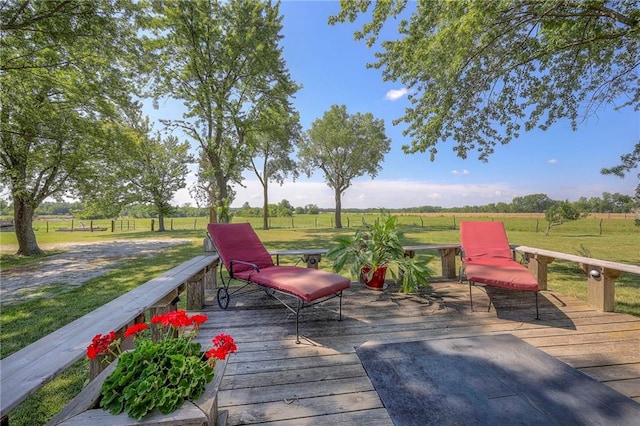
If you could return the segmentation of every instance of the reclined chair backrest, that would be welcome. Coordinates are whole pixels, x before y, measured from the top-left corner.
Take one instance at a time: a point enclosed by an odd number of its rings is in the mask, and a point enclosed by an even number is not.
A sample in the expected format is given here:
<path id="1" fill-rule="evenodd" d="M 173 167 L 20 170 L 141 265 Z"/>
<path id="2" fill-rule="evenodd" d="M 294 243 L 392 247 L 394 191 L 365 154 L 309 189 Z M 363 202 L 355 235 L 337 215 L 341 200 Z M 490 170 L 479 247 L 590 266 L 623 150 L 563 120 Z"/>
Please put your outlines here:
<path id="1" fill-rule="evenodd" d="M 238 261 L 249 262 L 256 265 L 260 269 L 274 266 L 272 258 L 249 223 L 225 224 L 221 223 L 211 224 L 208 224 L 208 231 L 211 237 L 221 259 L 228 271 L 231 271 L 231 261 Z M 240 263 L 233 263 L 233 273 L 249 270 L 253 269 L 252 266 Z"/>
<path id="2" fill-rule="evenodd" d="M 512 259 L 512 253 L 503 223 L 497 222 L 464 221 L 460 223 L 461 243 L 464 259 L 491 258 L 507 258 Z"/>

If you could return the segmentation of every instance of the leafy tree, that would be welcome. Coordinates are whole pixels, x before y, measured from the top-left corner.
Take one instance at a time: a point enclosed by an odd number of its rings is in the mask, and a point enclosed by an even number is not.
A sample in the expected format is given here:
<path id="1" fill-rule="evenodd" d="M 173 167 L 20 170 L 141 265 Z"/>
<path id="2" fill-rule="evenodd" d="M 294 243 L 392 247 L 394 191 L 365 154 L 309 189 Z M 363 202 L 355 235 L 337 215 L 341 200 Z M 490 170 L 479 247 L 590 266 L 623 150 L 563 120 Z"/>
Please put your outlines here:
<path id="1" fill-rule="evenodd" d="M 130 55 L 136 48 L 135 4 L 127 0 L 63 1 L 36 0 L 32 1 L 5 1 L 0 4 L 0 15 L 3 34 L 0 40 L 0 164 L 0 183 L 10 187 L 19 255 L 42 254 L 32 228 L 33 212 L 45 199 L 59 197 L 74 190 L 79 177 L 93 173 L 101 155 L 110 149 L 103 122 L 118 120 L 121 107 L 129 105 L 133 88 L 131 82 L 135 72 Z"/>
<path id="2" fill-rule="evenodd" d="M 297 113 L 290 115 L 290 111 L 280 111 L 266 111 L 263 119 L 264 123 L 261 132 L 254 135 L 252 143 L 253 154 L 250 161 L 251 167 L 260 182 L 263 189 L 263 229 L 269 229 L 268 212 L 268 185 L 271 180 L 283 185 L 284 179 L 291 173 L 295 179 L 298 175 L 297 164 L 290 156 L 301 137 L 301 128 L 299 124 L 299 117 Z"/>
<path id="3" fill-rule="evenodd" d="M 549 235 L 551 228 L 557 226 L 561 225 L 567 221 L 577 220 L 581 217 L 581 213 L 577 210 L 574 207 L 569 201 L 562 201 L 553 204 L 545 210 L 545 220 L 547 224 L 545 235 Z"/>
<path id="4" fill-rule="evenodd" d="M 125 206 L 122 212 L 125 217 L 142 218 L 148 218 L 153 217 L 153 211 L 150 205 L 145 203 L 146 204 L 140 203 L 136 203 Z"/>
<path id="5" fill-rule="evenodd" d="M 7 200 L 0 198 L 0 215 L 6 215 L 10 214 L 11 209 L 9 208 L 11 207 Z"/>
<path id="6" fill-rule="evenodd" d="M 250 206 L 248 202 L 245 202 L 242 207 L 235 212 L 235 215 L 243 217 L 259 217 L 262 213 L 262 209 L 258 208 L 254 208 Z"/>
<path id="7" fill-rule="evenodd" d="M 621 213 L 630 212 L 634 205 L 634 201 L 631 196 L 618 193 L 613 193 L 604 192 L 602 195 L 602 203 L 603 207 L 602 212 Z"/>
<path id="8" fill-rule="evenodd" d="M 372 67 L 382 69 L 386 81 L 401 81 L 410 92 L 411 105 L 397 122 L 408 124 L 405 134 L 412 138 L 411 144 L 402 148 L 408 153 L 429 151 L 433 161 L 439 143 L 453 141 L 457 155 L 465 159 L 469 151 L 476 149 L 480 159 L 486 161 L 498 143 L 506 144 L 521 133 L 537 127 L 545 130 L 560 118 L 568 118 L 574 129 L 587 117 L 593 114 L 604 104 L 616 104 L 617 108 L 640 108 L 640 87 L 638 83 L 640 48 L 640 6 L 637 0 L 602 1 L 584 0 L 523 0 L 517 1 L 495 0 L 422 0 L 415 3 L 399 0 L 377 2 L 346 0 L 341 2 L 341 12 L 329 19 L 330 23 L 353 21 L 370 11 L 371 20 L 355 33 L 355 39 L 364 39 L 370 47 L 375 44 L 385 23 L 398 16 L 398 39 L 383 41 Z M 628 160 L 638 165 L 637 150 Z"/>
<path id="9" fill-rule="evenodd" d="M 156 99 L 166 96 L 183 101 L 187 111 L 181 120 L 163 121 L 172 128 L 179 128 L 201 148 L 199 189 L 210 191 L 206 198 L 211 204 L 210 220 L 226 222 L 230 219 L 230 205 L 233 199 L 232 183 L 241 183 L 242 171 L 249 168 L 251 135 L 255 133 L 264 133 L 264 115 L 266 111 L 291 111 L 290 97 L 299 89 L 291 80 L 282 57 L 282 48 L 279 43 L 282 18 L 279 13 L 279 4 L 254 0 L 168 0 L 152 2 L 155 18 L 149 28 L 155 36 L 150 45 L 157 55 L 158 61 L 155 67 L 154 94 Z"/>
<path id="10" fill-rule="evenodd" d="M 163 140 L 159 134 L 152 138 L 143 139 L 136 156 L 137 158 L 132 164 L 135 168 L 129 177 L 139 196 L 140 201 L 150 203 L 155 207 L 158 217 L 158 231 L 165 231 L 164 222 L 164 217 L 174 211 L 171 201 L 175 193 L 186 186 L 185 177 L 188 172 L 188 165 L 193 159 L 188 153 L 189 145 L 186 141 L 181 143 L 175 136 L 168 136 Z"/>
<path id="11" fill-rule="evenodd" d="M 556 203 L 545 194 L 531 194 L 521 197 L 515 197 L 512 201 L 512 211 L 518 213 L 542 213 L 549 207 Z"/>
<path id="12" fill-rule="evenodd" d="M 621 164 L 610 168 L 603 168 L 600 173 L 607 175 L 612 174 L 621 178 L 624 178 L 626 173 L 629 172 L 640 165 L 640 141 L 635 146 L 635 148 L 633 152 L 621 156 Z M 635 189 L 635 194 L 636 204 L 640 207 L 640 182 Z M 640 181 L 640 171 L 637 176 L 639 183 Z"/>
<path id="13" fill-rule="evenodd" d="M 320 212 L 320 210 L 318 206 L 314 204 L 309 204 L 305 205 L 303 212 L 304 213 L 312 215 L 318 215 Z"/>
<path id="14" fill-rule="evenodd" d="M 577 210 L 591 213 L 600 211 L 599 210 L 600 199 L 597 197 L 592 197 L 587 199 L 586 197 L 580 197 L 575 203 L 574 201 L 574 206 Z"/>
<path id="15" fill-rule="evenodd" d="M 290 217 L 293 215 L 294 209 L 293 207 L 288 200 L 284 199 L 277 205 L 277 216 L 282 217 Z"/>
<path id="16" fill-rule="evenodd" d="M 302 169 L 309 175 L 316 169 L 321 169 L 328 186 L 334 190 L 335 207 L 335 222 L 337 228 L 342 228 L 341 215 L 341 196 L 351 185 L 354 178 L 367 174 L 372 178 L 376 177 L 385 154 L 389 152 L 391 142 L 385 133 L 384 121 L 380 119 L 375 119 L 371 113 L 362 114 L 358 113 L 349 115 L 345 105 L 340 106 L 334 105 L 322 117 L 314 121 L 299 149 L 298 155 Z"/>
<path id="17" fill-rule="evenodd" d="M 174 215 L 177 217 L 204 217 L 208 216 L 208 210 L 195 207 L 191 206 L 190 203 L 185 203 L 181 206 L 176 207 Z"/>
<path id="18" fill-rule="evenodd" d="M 147 118 L 142 118 L 139 111 L 130 111 L 131 118 L 121 132 L 123 137 L 113 141 L 117 154 L 109 161 L 112 166 L 104 169 L 87 179 L 83 180 L 82 195 L 88 204 L 109 213 L 112 218 L 118 217 L 123 206 L 134 203 L 148 203 L 154 206 L 159 222 L 158 231 L 165 231 L 164 218 L 176 209 L 170 204 L 175 193 L 186 186 L 186 175 L 188 171 L 188 164 L 194 161 L 189 152 L 189 142 L 181 142 L 173 135 L 162 136 L 158 131 L 154 134 Z M 100 189 L 105 187 L 109 190 Z"/>

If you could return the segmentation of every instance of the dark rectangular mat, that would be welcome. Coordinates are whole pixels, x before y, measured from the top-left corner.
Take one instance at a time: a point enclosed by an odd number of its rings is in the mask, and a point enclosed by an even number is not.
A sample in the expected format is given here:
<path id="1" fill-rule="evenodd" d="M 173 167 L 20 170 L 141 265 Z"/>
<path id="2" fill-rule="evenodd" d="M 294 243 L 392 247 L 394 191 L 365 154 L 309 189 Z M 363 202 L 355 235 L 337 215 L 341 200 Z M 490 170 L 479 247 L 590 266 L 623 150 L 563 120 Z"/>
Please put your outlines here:
<path id="1" fill-rule="evenodd" d="M 384 344 L 369 341 L 355 350 L 395 425 L 640 425 L 640 404 L 510 334 Z"/>

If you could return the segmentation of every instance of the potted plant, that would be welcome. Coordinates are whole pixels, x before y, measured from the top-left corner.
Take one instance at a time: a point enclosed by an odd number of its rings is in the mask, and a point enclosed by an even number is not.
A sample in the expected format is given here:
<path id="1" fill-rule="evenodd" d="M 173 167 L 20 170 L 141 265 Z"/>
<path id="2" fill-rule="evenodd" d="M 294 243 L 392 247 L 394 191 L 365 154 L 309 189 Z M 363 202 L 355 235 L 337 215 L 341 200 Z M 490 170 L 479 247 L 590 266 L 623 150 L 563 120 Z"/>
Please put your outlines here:
<path id="1" fill-rule="evenodd" d="M 365 224 L 364 229 L 358 229 L 353 236 L 339 236 L 335 238 L 335 244 L 328 250 L 327 257 L 334 261 L 333 267 L 337 273 L 347 268 L 353 277 L 359 277 L 368 288 L 379 290 L 384 289 L 384 282 L 388 273 L 393 280 L 402 283 L 403 291 L 408 292 L 416 291 L 419 287 L 428 284 L 428 280 L 432 275 L 432 271 L 427 265 L 431 258 L 426 257 L 419 257 L 411 258 L 406 256 L 401 240 L 403 235 L 398 218 L 394 216 L 390 216 L 382 221 L 377 221 L 373 224 Z"/>
<path id="2" fill-rule="evenodd" d="M 121 341 L 114 332 L 104 335 L 98 334 L 87 348 L 87 356 L 90 360 L 98 357 L 117 358 L 117 364 L 114 371 L 107 377 L 101 387 L 100 407 L 115 415 L 124 412 L 138 421 L 154 410 L 164 414 L 169 414 L 180 408 L 185 400 L 195 401 L 205 390 L 205 386 L 213 380 L 216 360 L 223 360 L 237 349 L 232 337 L 221 333 L 212 339 L 212 348 L 204 351 L 200 343 L 193 341 L 200 327 L 207 319 L 206 315 L 197 314 L 190 316 L 183 310 L 155 316 L 151 319 L 151 323 L 163 327 L 162 337 L 156 341 L 152 340 L 148 324 L 143 323 L 131 325 L 125 332 L 124 338 L 134 338 L 136 345 L 133 350 L 121 352 Z"/>

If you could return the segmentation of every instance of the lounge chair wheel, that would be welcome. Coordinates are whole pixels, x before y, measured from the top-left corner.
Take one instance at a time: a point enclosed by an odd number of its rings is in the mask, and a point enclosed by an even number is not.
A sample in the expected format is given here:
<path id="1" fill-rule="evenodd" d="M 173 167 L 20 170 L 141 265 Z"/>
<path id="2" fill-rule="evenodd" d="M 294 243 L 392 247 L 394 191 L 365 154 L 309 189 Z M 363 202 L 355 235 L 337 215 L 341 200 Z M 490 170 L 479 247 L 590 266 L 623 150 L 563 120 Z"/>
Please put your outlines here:
<path id="1" fill-rule="evenodd" d="M 227 308 L 229 304 L 229 294 L 226 288 L 222 287 L 218 289 L 217 296 L 217 302 L 221 309 L 227 309 Z"/>

